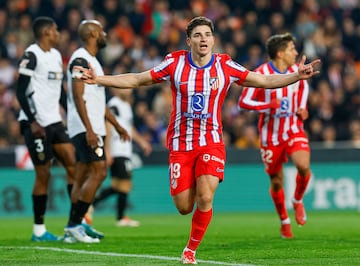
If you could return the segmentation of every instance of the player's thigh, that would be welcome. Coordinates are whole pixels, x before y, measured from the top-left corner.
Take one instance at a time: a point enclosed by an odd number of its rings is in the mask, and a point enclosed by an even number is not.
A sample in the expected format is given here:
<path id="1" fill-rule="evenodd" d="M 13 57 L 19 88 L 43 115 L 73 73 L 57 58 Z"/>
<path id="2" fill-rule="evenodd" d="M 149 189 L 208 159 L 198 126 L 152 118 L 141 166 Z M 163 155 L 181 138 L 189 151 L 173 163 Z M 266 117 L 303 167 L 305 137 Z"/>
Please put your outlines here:
<path id="1" fill-rule="evenodd" d="M 47 165 L 50 160 L 51 160 L 53 156 L 52 154 L 51 143 L 50 143 L 48 138 L 38 138 L 33 135 L 31 131 L 30 124 L 27 122 L 22 122 L 21 125 L 21 131 L 24 137 L 25 143 L 28 149 L 31 158 L 34 165 Z"/>
<path id="2" fill-rule="evenodd" d="M 310 152 L 306 150 L 297 150 L 292 153 L 290 157 L 296 168 L 303 170 L 308 170 L 310 167 Z"/>

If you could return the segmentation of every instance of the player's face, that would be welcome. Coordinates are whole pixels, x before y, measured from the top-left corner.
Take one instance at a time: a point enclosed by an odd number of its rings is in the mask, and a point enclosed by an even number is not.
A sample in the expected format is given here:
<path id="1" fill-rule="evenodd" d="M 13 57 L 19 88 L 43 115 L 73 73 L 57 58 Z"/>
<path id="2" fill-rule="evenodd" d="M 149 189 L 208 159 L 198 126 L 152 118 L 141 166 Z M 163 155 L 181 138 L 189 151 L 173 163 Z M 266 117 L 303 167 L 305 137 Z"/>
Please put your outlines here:
<path id="1" fill-rule="evenodd" d="M 102 27 L 98 27 L 99 37 L 98 35 L 97 43 L 98 49 L 102 49 L 102 48 L 106 47 L 107 41 L 106 37 L 106 33 L 104 31 Z"/>
<path id="2" fill-rule="evenodd" d="M 48 31 L 49 37 L 53 46 L 56 46 L 59 42 L 60 38 L 60 34 L 59 32 L 56 24 L 53 24 L 49 29 Z"/>
<path id="3" fill-rule="evenodd" d="M 191 49 L 191 52 L 203 56 L 210 54 L 211 54 L 213 46 L 214 46 L 214 37 L 212 32 L 209 26 L 203 25 L 201 25 L 194 28 L 189 38 L 187 38 L 187 42 Z"/>
<path id="4" fill-rule="evenodd" d="M 291 66 L 291 65 L 295 64 L 298 53 L 295 46 L 294 42 L 289 42 L 287 47 L 284 51 L 284 55 L 283 59 L 287 66 Z"/>

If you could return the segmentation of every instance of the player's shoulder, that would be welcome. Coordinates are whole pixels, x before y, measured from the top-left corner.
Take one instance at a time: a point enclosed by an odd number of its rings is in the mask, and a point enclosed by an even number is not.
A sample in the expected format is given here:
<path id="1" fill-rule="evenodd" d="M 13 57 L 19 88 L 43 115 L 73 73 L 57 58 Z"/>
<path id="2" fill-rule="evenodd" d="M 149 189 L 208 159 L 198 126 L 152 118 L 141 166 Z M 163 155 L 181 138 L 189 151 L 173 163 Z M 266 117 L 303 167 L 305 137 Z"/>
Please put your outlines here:
<path id="1" fill-rule="evenodd" d="M 50 51 L 54 56 L 61 57 L 61 54 L 59 50 L 55 48 L 51 48 Z"/>
<path id="2" fill-rule="evenodd" d="M 113 96 L 109 97 L 109 98 L 107 102 L 107 105 L 110 106 L 114 106 L 119 104 L 120 103 L 119 101 L 119 97 Z"/>
<path id="3" fill-rule="evenodd" d="M 170 58 L 174 58 L 175 59 L 180 57 L 181 56 L 186 56 L 188 53 L 188 51 L 184 50 L 180 50 L 176 51 L 169 53 L 164 57 L 168 59 Z"/>
<path id="4" fill-rule="evenodd" d="M 87 59 L 91 58 L 91 56 L 87 50 L 82 47 L 81 47 L 77 49 L 73 52 L 73 53 L 71 57 L 72 61 L 73 60 L 76 58 L 82 58 Z"/>
<path id="5" fill-rule="evenodd" d="M 214 53 L 215 60 L 216 59 L 225 61 L 232 60 L 232 59 L 228 54 L 224 53 Z"/>
<path id="6" fill-rule="evenodd" d="M 87 49 L 79 48 L 78 49 L 74 51 L 69 61 L 69 66 L 71 70 L 73 67 L 74 66 L 81 66 L 87 68 L 88 68 L 89 54 L 86 50 Z"/>

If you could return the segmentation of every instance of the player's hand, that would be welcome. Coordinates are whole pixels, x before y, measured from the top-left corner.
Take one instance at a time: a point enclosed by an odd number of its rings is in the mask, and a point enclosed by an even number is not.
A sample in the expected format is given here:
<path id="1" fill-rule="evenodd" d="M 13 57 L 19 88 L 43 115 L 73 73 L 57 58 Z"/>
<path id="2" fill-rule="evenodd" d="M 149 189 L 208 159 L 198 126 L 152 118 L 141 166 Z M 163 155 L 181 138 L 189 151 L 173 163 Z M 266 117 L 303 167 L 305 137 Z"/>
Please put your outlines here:
<path id="1" fill-rule="evenodd" d="M 146 140 L 142 140 L 139 144 L 139 145 L 143 151 L 144 155 L 146 156 L 150 155 L 151 151 L 152 153 L 152 148 L 151 144 L 147 141 Z"/>
<path id="2" fill-rule="evenodd" d="M 89 62 L 89 69 L 79 66 L 74 66 L 73 70 L 72 77 L 82 81 L 88 84 L 96 84 L 96 78 L 97 76 L 95 70 Z"/>
<path id="3" fill-rule="evenodd" d="M 306 57 L 307 56 L 303 55 L 301 61 L 300 60 L 298 71 L 299 79 L 308 79 L 315 75 L 319 74 L 320 72 L 318 69 L 321 62 L 321 60 L 319 59 L 314 60 L 308 64 L 305 65 Z"/>
<path id="4" fill-rule="evenodd" d="M 131 141 L 131 138 L 127 131 L 125 129 L 119 125 L 116 126 L 116 131 L 117 131 L 119 135 L 121 140 L 126 141 Z"/>
<path id="5" fill-rule="evenodd" d="M 297 110 L 296 115 L 303 121 L 304 121 L 308 118 L 309 114 L 308 115 L 308 110 L 301 108 Z"/>
<path id="6" fill-rule="evenodd" d="M 36 121 L 33 121 L 30 125 L 30 127 L 32 134 L 35 138 L 44 138 L 46 137 L 46 133 L 44 128 Z"/>
<path id="7" fill-rule="evenodd" d="M 86 137 L 87 145 L 91 147 L 92 148 L 96 148 L 98 145 L 98 136 L 92 131 L 88 131 L 90 130 L 86 131 Z"/>

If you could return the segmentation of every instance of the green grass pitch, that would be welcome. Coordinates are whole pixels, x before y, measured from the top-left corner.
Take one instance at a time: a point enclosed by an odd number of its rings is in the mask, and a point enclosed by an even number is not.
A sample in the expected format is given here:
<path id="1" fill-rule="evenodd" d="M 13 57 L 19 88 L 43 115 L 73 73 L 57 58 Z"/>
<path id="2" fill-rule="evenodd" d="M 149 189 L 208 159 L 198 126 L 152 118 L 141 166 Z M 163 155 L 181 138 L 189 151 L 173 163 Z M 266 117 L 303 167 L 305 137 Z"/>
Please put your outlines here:
<path id="1" fill-rule="evenodd" d="M 197 252 L 197 258 L 199 265 L 331 265 L 360 265 L 360 213 L 353 211 L 321 212 L 308 212 L 308 224 L 300 228 L 296 224 L 291 211 L 292 225 L 295 238 L 290 240 L 280 239 L 279 224 L 275 212 L 267 213 L 215 213 L 207 233 Z M 182 216 L 175 214 L 168 214 L 136 215 L 132 217 L 141 221 L 141 226 L 137 228 L 119 228 L 114 226 L 114 219 L 110 216 L 95 216 L 94 227 L 105 233 L 105 238 L 98 244 L 85 244 L 81 243 L 67 244 L 61 242 L 55 243 L 34 243 L 30 241 L 32 226 L 32 218 L 0 218 L 0 265 L 84 265 L 88 266 L 97 265 L 181 265 L 180 256 L 188 237 L 191 216 Z M 47 230 L 59 235 L 63 235 L 63 228 L 66 222 L 66 217 L 58 217 L 50 216 L 46 218 Z"/>

